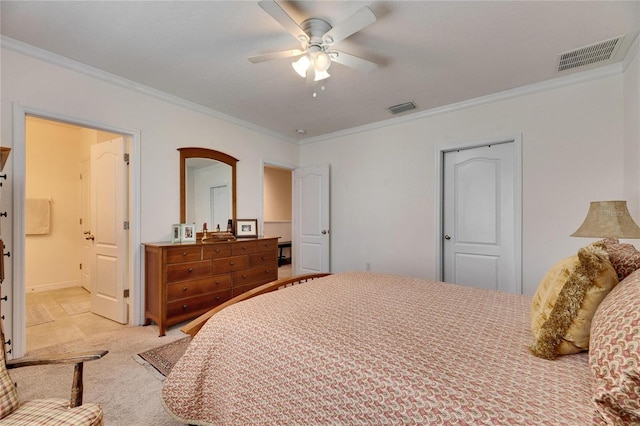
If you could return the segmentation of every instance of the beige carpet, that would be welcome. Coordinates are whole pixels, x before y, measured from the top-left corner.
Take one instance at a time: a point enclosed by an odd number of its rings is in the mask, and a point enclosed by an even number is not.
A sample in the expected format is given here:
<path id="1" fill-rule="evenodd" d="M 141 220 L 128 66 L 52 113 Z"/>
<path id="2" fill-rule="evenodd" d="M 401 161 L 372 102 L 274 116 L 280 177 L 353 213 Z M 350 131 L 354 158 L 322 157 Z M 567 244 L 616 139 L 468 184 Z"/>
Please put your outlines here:
<path id="1" fill-rule="evenodd" d="M 157 426 L 175 426 L 181 424 L 170 417 L 163 408 L 161 401 L 162 380 L 150 372 L 151 367 L 140 364 L 133 358 L 138 354 L 185 337 L 177 326 L 171 327 L 166 336 L 158 337 L 158 329 L 155 325 L 146 327 L 128 327 L 124 329 L 100 334 L 64 345 L 59 345 L 34 351 L 26 356 L 55 352 L 67 352 L 106 349 L 110 352 L 102 359 L 85 363 L 84 370 L 84 402 L 100 402 L 105 412 L 105 425 L 110 426 Z M 22 400 L 51 397 L 69 398 L 73 371 L 73 365 L 51 365 L 26 367 L 9 371 L 11 376 L 18 385 L 18 391 Z"/>

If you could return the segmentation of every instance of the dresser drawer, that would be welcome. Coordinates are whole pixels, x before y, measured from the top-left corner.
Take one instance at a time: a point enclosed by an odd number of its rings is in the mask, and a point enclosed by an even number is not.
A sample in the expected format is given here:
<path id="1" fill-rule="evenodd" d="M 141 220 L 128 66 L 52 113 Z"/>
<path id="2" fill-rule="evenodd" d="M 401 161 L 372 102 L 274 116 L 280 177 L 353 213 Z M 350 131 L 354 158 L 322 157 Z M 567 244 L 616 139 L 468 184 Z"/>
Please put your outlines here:
<path id="1" fill-rule="evenodd" d="M 229 289 L 231 286 L 231 278 L 229 274 L 224 274 L 200 279 L 174 283 L 167 285 L 167 300 L 172 301 L 208 293 L 220 291 Z"/>
<path id="2" fill-rule="evenodd" d="M 248 256 L 232 256 L 225 258 L 212 260 L 213 264 L 213 272 L 217 274 L 227 272 L 236 271 L 247 268 L 249 265 L 249 260 Z"/>
<path id="3" fill-rule="evenodd" d="M 242 271 L 238 271 L 231 274 L 232 278 L 232 284 L 234 288 L 243 286 L 256 283 L 263 284 L 277 279 L 277 267 L 261 267 L 253 268 Z"/>
<path id="4" fill-rule="evenodd" d="M 187 315 L 203 310 L 207 310 L 220 304 L 225 302 L 231 298 L 231 291 L 229 289 L 221 291 L 202 295 L 167 303 L 167 317 L 169 318 Z"/>
<path id="5" fill-rule="evenodd" d="M 275 252 L 278 246 L 278 241 L 274 238 L 275 239 L 262 240 L 256 241 L 256 252 L 264 252 L 271 251 Z"/>
<path id="6" fill-rule="evenodd" d="M 211 265 L 211 261 L 205 261 L 191 262 L 167 265 L 166 269 L 167 273 L 167 283 L 192 279 L 208 276 L 212 274 Z"/>
<path id="7" fill-rule="evenodd" d="M 232 289 L 232 297 L 235 297 L 249 290 L 253 289 L 269 282 L 273 281 L 273 279 L 269 279 L 264 282 L 259 282 L 242 286 L 238 287 L 234 286 Z"/>
<path id="8" fill-rule="evenodd" d="M 231 256 L 231 245 L 227 243 L 215 243 L 217 244 L 205 245 L 203 247 L 203 259 L 212 259 Z"/>
<path id="9" fill-rule="evenodd" d="M 194 261 L 201 260 L 201 247 L 177 247 L 175 248 L 170 248 L 166 250 L 166 263 L 177 263 Z"/>
<path id="10" fill-rule="evenodd" d="M 256 252 L 256 241 L 242 241 L 240 242 L 235 242 L 230 244 L 231 246 L 232 255 L 246 255 L 251 254 Z"/>
<path id="11" fill-rule="evenodd" d="M 249 256 L 249 267 L 267 266 L 270 268 L 277 267 L 277 256 L 275 252 L 266 253 L 259 253 L 253 254 Z"/>

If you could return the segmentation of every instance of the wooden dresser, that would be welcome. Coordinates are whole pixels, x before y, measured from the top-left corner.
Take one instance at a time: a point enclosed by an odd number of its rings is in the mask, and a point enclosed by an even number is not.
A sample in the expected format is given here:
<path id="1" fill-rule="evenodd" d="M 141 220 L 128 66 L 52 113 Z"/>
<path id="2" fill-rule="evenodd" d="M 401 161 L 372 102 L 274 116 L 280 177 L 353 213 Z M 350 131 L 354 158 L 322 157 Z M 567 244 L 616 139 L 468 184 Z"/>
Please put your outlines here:
<path id="1" fill-rule="evenodd" d="M 232 241 L 198 243 L 144 243 L 145 249 L 145 294 L 146 298 L 145 321 L 147 325 L 152 321 L 158 323 L 160 336 L 165 335 L 166 327 L 198 316 L 212 308 L 246 291 L 278 278 L 278 238 L 261 238 L 257 239 L 240 239 Z"/>

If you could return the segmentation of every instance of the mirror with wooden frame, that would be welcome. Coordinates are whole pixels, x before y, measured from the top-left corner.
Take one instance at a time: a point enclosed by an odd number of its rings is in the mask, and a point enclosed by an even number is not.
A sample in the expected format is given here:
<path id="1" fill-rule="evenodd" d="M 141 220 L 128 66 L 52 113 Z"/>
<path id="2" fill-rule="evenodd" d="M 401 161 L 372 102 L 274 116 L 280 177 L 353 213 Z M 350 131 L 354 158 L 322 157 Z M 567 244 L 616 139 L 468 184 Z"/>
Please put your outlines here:
<path id="1" fill-rule="evenodd" d="M 195 224 L 197 232 L 201 231 L 205 222 L 209 231 L 215 231 L 218 224 L 221 230 L 225 231 L 230 218 L 235 226 L 236 219 L 236 167 L 237 159 L 225 153 L 205 148 L 186 147 L 177 149 L 180 153 L 180 219 L 181 223 Z"/>

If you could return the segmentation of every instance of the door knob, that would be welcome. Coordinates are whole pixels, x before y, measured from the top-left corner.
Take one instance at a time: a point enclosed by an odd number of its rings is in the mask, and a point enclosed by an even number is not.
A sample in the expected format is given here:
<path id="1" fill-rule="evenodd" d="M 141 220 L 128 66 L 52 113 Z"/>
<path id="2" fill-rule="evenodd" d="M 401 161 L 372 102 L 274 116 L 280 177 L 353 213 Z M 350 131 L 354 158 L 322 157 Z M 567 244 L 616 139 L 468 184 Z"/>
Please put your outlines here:
<path id="1" fill-rule="evenodd" d="M 327 230 L 323 230 L 320 232 L 324 235 L 328 233 L 328 231 Z"/>
<path id="2" fill-rule="evenodd" d="M 445 237 L 444 235 L 445 240 L 449 240 L 452 238 L 450 236 L 446 234 Z"/>

